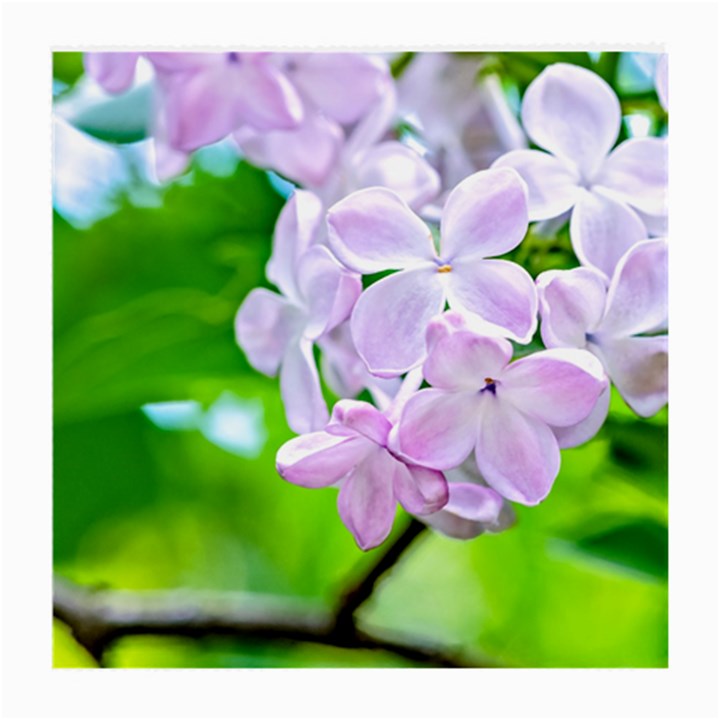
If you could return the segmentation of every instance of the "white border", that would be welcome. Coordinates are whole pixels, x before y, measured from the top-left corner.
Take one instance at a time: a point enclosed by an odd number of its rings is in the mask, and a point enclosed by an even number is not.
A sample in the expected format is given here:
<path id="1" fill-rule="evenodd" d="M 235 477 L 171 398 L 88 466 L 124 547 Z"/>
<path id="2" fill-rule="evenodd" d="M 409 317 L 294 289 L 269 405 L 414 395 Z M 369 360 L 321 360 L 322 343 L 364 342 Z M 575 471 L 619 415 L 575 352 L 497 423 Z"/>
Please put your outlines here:
<path id="1" fill-rule="evenodd" d="M 4 717 L 342 717 L 384 716 L 401 717 L 717 717 L 718 527 L 718 203 L 718 12 L 715 3 L 601 2 L 340 2 L 184 3 L 36 2 L 25 0 L 3 5 L 2 194 L 3 443 L 2 532 L 2 684 Z M 512 48 L 542 45 L 541 49 L 654 49 L 667 44 L 671 54 L 671 398 L 670 669 L 644 671 L 525 670 L 459 671 L 56 671 L 50 670 L 51 386 L 50 50 L 90 47 L 303 47 L 375 49 Z"/>

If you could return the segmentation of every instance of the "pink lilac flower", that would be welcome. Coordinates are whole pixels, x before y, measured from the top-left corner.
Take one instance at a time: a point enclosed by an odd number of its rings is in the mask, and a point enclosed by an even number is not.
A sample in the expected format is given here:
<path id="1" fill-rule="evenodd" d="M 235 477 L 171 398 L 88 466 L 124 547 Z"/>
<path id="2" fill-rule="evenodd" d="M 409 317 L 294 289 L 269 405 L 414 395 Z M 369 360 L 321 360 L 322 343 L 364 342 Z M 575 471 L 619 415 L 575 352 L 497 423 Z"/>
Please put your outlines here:
<path id="1" fill-rule="evenodd" d="M 235 138 L 248 159 L 256 165 L 273 169 L 290 179 L 310 188 L 317 188 L 325 184 L 337 162 L 345 139 L 344 129 L 360 121 L 377 103 L 392 81 L 387 64 L 379 58 L 356 53 L 294 53 L 278 55 L 275 59 L 278 68 L 292 83 L 302 100 L 305 115 L 299 126 L 290 130 L 266 131 L 248 126 L 235 133 Z"/>
<path id="2" fill-rule="evenodd" d="M 510 504 L 484 482 L 478 472 L 474 460 L 468 460 L 458 467 L 443 473 L 448 484 L 448 501 L 438 512 L 418 517 L 421 521 L 443 534 L 456 539 L 472 539 L 484 533 L 498 533 L 510 527 L 515 521 L 514 513 Z"/>
<path id="3" fill-rule="evenodd" d="M 446 504 L 448 495 L 447 484 L 442 473 L 399 459 L 388 448 L 388 438 L 392 425 L 387 416 L 368 403 L 343 399 L 336 404 L 330 421 L 324 430 L 303 435 L 286 442 L 277 453 L 277 468 L 280 475 L 289 482 L 308 488 L 318 488 L 339 484 L 338 508 L 341 519 L 353 535 L 359 547 L 366 550 L 381 544 L 391 532 L 398 501 L 408 512 L 420 515 L 435 512 Z"/>
<path id="4" fill-rule="evenodd" d="M 276 226 L 273 254 L 267 269 L 268 279 L 277 285 L 282 295 L 263 288 L 253 289 L 239 308 L 235 324 L 237 342 L 244 351 L 251 365 L 260 372 L 272 377 L 280 371 L 280 387 L 289 426 L 296 432 L 308 432 L 322 427 L 327 421 L 328 415 L 313 354 L 313 344 L 347 318 L 361 290 L 360 278 L 341 267 L 326 247 L 311 244 L 317 228 L 322 219 L 321 207 L 313 204 L 316 199 L 299 191 L 284 207 Z"/>
<path id="5" fill-rule="evenodd" d="M 668 254 L 666 240 L 658 239 L 643 242 L 630 249 L 621 259 L 609 284 L 602 275 L 589 268 L 578 268 L 567 271 L 549 271 L 540 275 L 537 281 L 540 295 L 541 333 L 546 346 L 552 348 L 586 348 L 601 360 L 611 380 L 630 407 L 640 416 L 652 416 L 666 404 L 668 398 L 667 371 L 668 353 L 667 320 L 668 316 L 667 295 Z"/>
<path id="6" fill-rule="evenodd" d="M 502 333 L 524 343 L 529 342 L 536 327 L 537 299 L 533 281 L 525 270 L 515 263 L 489 258 L 508 252 L 521 242 L 527 229 L 527 204 L 524 183 L 511 168 L 478 172 L 459 184 L 449 196 L 442 213 L 439 248 L 436 252 L 431 230 L 396 194 L 386 189 L 372 188 L 354 193 L 332 207 L 328 213 L 329 245 L 342 263 L 356 272 L 370 274 L 397 268 L 401 271 L 377 281 L 363 292 L 351 317 L 352 335 L 358 352 L 373 374 L 384 376 L 399 375 L 421 363 L 425 354 L 425 330 L 430 319 L 442 311 L 447 301 L 451 307 L 471 317 L 490 333 Z"/>
<path id="7" fill-rule="evenodd" d="M 138 59 L 143 56 L 153 64 L 156 74 L 153 132 L 156 142 L 158 177 L 164 179 L 185 169 L 189 152 L 220 140 L 241 127 L 250 127 L 257 131 L 297 128 L 303 119 L 304 109 L 298 92 L 282 71 L 275 66 L 271 53 L 190 53 L 152 52 L 148 53 L 86 53 L 85 58 L 87 73 L 109 92 L 116 93 L 126 91 L 132 84 Z"/>
<path id="8" fill-rule="evenodd" d="M 489 168 L 493 161 L 506 152 L 527 147 L 527 140 L 506 99 L 497 76 L 492 74 L 478 79 L 479 61 L 448 53 L 420 53 L 414 57 L 397 82 L 400 112 L 418 131 L 429 152 L 428 157 L 440 173 L 443 189 L 450 189 L 472 173 Z"/>
<path id="9" fill-rule="evenodd" d="M 575 426 L 590 415 L 608 382 L 601 364 L 590 352 L 573 349 L 554 349 L 538 352 L 511 363 L 512 347 L 506 339 L 483 336 L 463 327 L 455 318 L 440 317 L 431 322 L 427 330 L 428 356 L 423 366 L 423 376 L 433 386 L 418 392 L 406 402 L 393 439 L 393 448 L 406 459 L 439 470 L 457 468 L 474 450 L 478 471 L 490 487 L 508 500 L 534 506 L 547 496 L 558 473 L 560 465 L 559 444 L 552 428 Z"/>
<path id="10" fill-rule="evenodd" d="M 660 138 L 636 138 L 625 141 L 612 150 L 620 129 L 621 115 L 620 103 L 609 85 L 596 74 L 580 67 L 560 63 L 548 67 L 530 84 L 523 99 L 522 110 L 523 125 L 530 138 L 540 147 L 548 151 L 519 150 L 508 153 L 495 162 L 494 167 L 511 167 L 517 170 L 527 183 L 529 192 L 529 217 L 531 221 L 549 219 L 570 211 L 570 235 L 574 250 L 581 263 L 596 268 L 609 278 L 621 256 L 636 243 L 647 238 L 648 232 L 640 214 L 649 216 L 654 227 L 666 214 L 667 142 Z"/>
<path id="11" fill-rule="evenodd" d="M 434 169 L 415 151 L 395 140 L 386 139 L 396 112 L 395 91 L 387 68 L 375 59 L 362 56 L 349 56 L 356 63 L 361 62 L 369 65 L 377 76 L 373 94 L 367 96 L 363 107 L 364 115 L 349 128 L 325 114 L 320 106 L 300 128 L 292 132 L 261 133 L 245 127 L 234 136 L 249 159 L 256 165 L 273 168 L 312 191 L 328 206 L 355 190 L 374 185 L 387 187 L 395 191 L 413 207 L 420 207 L 436 196 L 439 189 L 439 179 Z M 327 56 L 328 70 L 332 68 L 332 56 Z"/>

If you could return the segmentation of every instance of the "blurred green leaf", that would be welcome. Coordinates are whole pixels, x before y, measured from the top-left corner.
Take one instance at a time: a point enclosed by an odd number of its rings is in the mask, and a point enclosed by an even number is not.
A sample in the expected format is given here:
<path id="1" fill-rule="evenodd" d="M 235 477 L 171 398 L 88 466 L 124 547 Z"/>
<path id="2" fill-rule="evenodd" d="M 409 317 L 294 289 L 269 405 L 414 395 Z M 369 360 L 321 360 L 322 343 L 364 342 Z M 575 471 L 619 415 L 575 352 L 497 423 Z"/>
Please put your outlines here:
<path id="1" fill-rule="evenodd" d="M 55 51 L 52 55 L 53 77 L 71 86 L 82 76 L 84 72 L 82 52 Z"/>
<path id="2" fill-rule="evenodd" d="M 72 635 L 68 627 L 54 618 L 53 623 L 52 658 L 52 668 L 98 668 L 97 664 L 90 654 L 81 646 L 77 642 Z"/>
<path id="3" fill-rule="evenodd" d="M 100 140 L 117 143 L 130 143 L 145 139 L 149 134 L 152 124 L 151 116 L 153 103 L 153 86 L 146 83 L 121 94 L 109 96 L 105 99 L 86 106 L 66 118 L 75 127 Z"/>
<path id="4" fill-rule="evenodd" d="M 242 163 L 231 178 L 216 178 L 196 171 L 192 185 L 174 185 L 165 191 L 160 208 L 138 208 L 126 204 L 119 212 L 84 231 L 76 230 L 56 215 L 54 226 L 54 338 L 54 411 L 57 422 L 133 409 L 147 402 L 190 398 L 189 389 L 195 382 L 234 378 L 250 370 L 233 337 L 233 317 L 246 293 L 264 282 L 264 267 L 270 252 L 273 226 L 282 201 L 271 188 L 265 174 Z"/>

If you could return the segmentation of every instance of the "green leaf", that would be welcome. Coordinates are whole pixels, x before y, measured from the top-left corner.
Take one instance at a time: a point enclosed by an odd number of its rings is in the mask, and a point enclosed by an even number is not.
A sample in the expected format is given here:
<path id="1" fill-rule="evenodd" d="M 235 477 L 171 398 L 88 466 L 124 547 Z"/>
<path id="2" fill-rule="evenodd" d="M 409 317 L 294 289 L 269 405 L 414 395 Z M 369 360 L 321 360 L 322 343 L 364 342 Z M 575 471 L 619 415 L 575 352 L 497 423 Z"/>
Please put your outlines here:
<path id="1" fill-rule="evenodd" d="M 152 124 L 151 117 L 153 98 L 153 89 L 151 84 L 144 84 L 126 92 L 83 107 L 66 118 L 72 125 L 94 137 L 107 142 L 122 143 L 131 143 L 147 138 Z"/>
<path id="2" fill-rule="evenodd" d="M 270 252 L 273 226 L 282 201 L 272 189 L 266 174 L 242 163 L 230 178 L 216 178 L 195 170 L 192 185 L 174 185 L 165 191 L 159 208 L 136 208 L 126 203 L 117 213 L 84 231 L 76 230 L 56 215 L 54 229 L 54 411 L 57 422 L 132 410 L 147 402 L 192 398 L 190 392 L 199 381 L 220 381 L 251 372 L 233 337 L 233 316 L 247 292 L 264 282 L 264 267 Z"/>
<path id="3" fill-rule="evenodd" d="M 83 60 L 83 53 L 79 52 L 55 51 L 52 56 L 53 72 L 53 78 L 61 81 L 71 87 L 84 73 Z"/>

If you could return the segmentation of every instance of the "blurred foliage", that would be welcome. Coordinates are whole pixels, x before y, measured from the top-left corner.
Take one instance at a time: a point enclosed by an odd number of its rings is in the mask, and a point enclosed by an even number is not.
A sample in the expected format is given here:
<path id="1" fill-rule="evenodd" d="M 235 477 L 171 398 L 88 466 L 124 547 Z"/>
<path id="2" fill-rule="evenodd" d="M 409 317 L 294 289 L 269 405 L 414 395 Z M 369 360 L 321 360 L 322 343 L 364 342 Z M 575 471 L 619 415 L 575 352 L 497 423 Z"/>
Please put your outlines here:
<path id="1" fill-rule="evenodd" d="M 248 291 L 266 283 L 264 275 L 274 223 L 283 201 L 265 173 L 239 162 L 223 177 L 214 176 L 195 161 L 191 172 L 156 192 L 154 207 L 139 207 L 123 196 L 115 213 L 81 231 L 54 214 L 54 558 L 56 571 L 81 583 L 129 589 L 188 587 L 276 594 L 332 605 L 349 579 L 363 572 L 382 551 L 360 552 L 337 516 L 334 490 L 312 492 L 284 483 L 275 472 L 275 450 L 292 435 L 286 424 L 277 381 L 253 372 L 233 340 L 233 316 Z M 360 613 L 365 623 L 458 646 L 512 667 L 667 667 L 667 411 L 642 421 L 614 393 L 608 421 L 594 441 L 563 453 L 561 472 L 548 499 L 536 508 L 517 507 L 518 524 L 508 532 L 463 543 L 428 533 L 414 545 Z M 129 637 L 114 647 L 108 662 L 120 667 L 401 667 L 409 663 L 383 654 L 307 646 Z M 547 63 L 560 59 L 592 67 L 614 84 L 619 58 L 573 53 L 495 53 L 495 62 L 522 90 Z M 203 425 L 216 401 L 230 393 L 238 405 L 255 402 L 256 448 L 230 450 Z M 547 268 L 576 265 L 565 226 L 545 235 L 537 224 L 512 257 L 536 275 Z M 95 664 L 59 622 L 54 624 L 54 666 L 83 667 Z M 200 420 L 161 424 L 142 406 L 166 401 L 195 401 Z M 54 54 L 55 77 L 71 85 L 81 72 L 77 53 Z"/>

